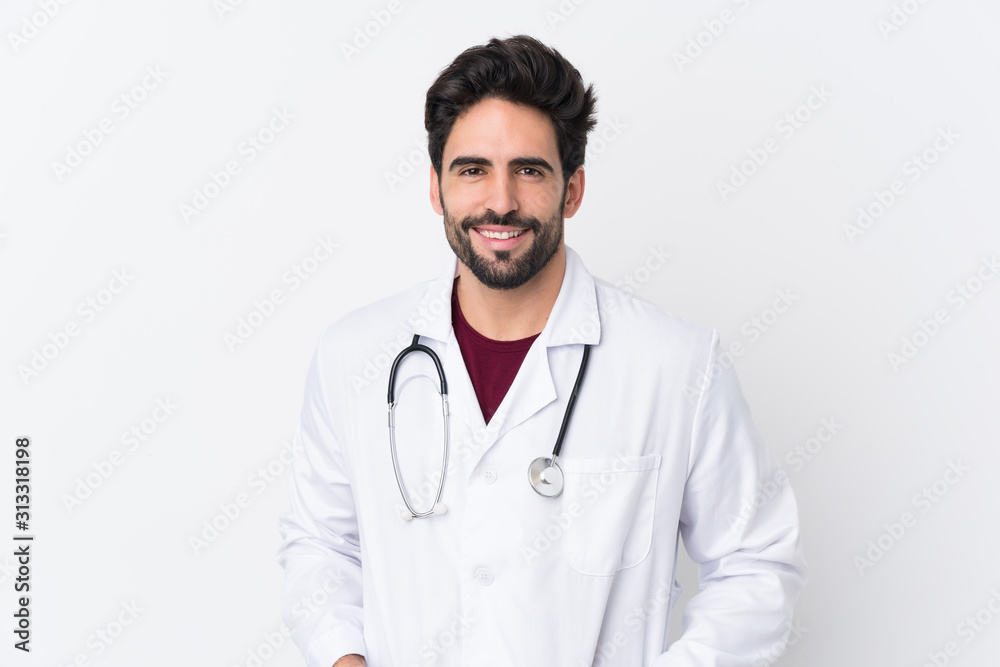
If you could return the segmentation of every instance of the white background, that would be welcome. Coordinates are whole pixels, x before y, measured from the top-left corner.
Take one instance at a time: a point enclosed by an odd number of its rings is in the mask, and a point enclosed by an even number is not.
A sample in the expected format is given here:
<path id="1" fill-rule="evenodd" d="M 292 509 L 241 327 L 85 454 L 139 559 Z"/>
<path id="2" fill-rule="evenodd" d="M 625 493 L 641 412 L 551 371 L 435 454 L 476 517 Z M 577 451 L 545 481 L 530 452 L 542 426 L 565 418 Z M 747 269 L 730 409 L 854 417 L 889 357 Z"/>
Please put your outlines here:
<path id="1" fill-rule="evenodd" d="M 308 359 L 323 327 L 354 308 L 436 275 L 450 252 L 429 202 L 423 96 L 440 69 L 467 46 L 524 31 L 556 47 L 597 87 L 601 125 L 591 139 L 584 206 L 567 225 L 567 240 L 594 274 L 615 282 L 631 281 L 638 295 L 744 345 L 735 362 L 755 421 L 796 488 L 811 578 L 797 608 L 795 640 L 781 666 L 922 665 L 936 652 L 938 664 L 985 666 L 1000 653 L 1000 621 L 987 605 L 1000 609 L 997 432 L 1000 280 L 980 280 L 1000 252 L 997 188 L 1000 5 L 991 2 L 856 0 L 818 3 L 781 0 L 688 3 L 526 2 L 469 3 L 403 0 L 392 15 L 387 2 L 319 3 L 246 1 L 226 12 L 220 3 L 99 1 L 66 3 L 8 2 L 0 6 L 0 414 L 3 451 L 0 571 L 0 663 L 16 665 L 251 665 L 300 666 L 299 652 L 280 633 L 276 516 L 285 505 L 286 479 L 279 457 L 297 422 Z M 13 645 L 13 442 L 25 434 L 32 439 L 32 653 L 15 652 Z M 195 216 L 181 213 L 232 159 L 241 169 Z M 225 342 L 274 289 L 284 300 L 238 345 Z M 267 126 L 276 110 L 295 116 L 252 160 L 244 142 Z M 99 629 L 114 631 L 124 605 L 142 609 L 111 645 L 96 639 Z M 817 435 L 824 418 L 840 425 L 806 460 L 790 458 Z M 735 169 L 754 173 L 724 199 L 718 188 Z M 339 245 L 326 262 L 307 262 L 321 237 Z M 779 147 L 762 166 L 746 163 L 770 138 Z M 316 269 L 296 288 L 284 276 L 295 264 Z M 227 527 L 199 548 L 191 544 L 213 520 Z M 251 502 L 230 522 L 221 512 L 242 494 Z M 785 313 L 768 312 L 781 290 L 794 296 Z M 880 215 L 851 235 L 860 206 Z M 177 406 L 163 422 L 152 421 L 158 399 Z M 878 207 L 895 179 L 904 189 L 885 210 Z M 133 426 L 148 431 L 133 450 L 122 439 Z M 926 152 L 931 163 L 913 181 L 912 158 Z M 679 573 L 690 595 L 697 573 L 688 562 Z M 786 113 L 800 116 L 793 134 L 780 128 Z M 670 253 L 667 262 L 651 272 L 653 251 Z M 270 465 L 279 475 L 264 483 L 256 471 Z M 87 144 L 104 118 L 112 131 Z M 66 172 L 68 152 L 88 153 Z M 951 464 L 968 470 L 943 482 Z M 904 337 L 919 345 L 903 357 Z M 105 302 L 89 316 L 88 298 Z M 909 526 L 890 530 L 909 511 Z M 364 46 L 346 56 L 342 44 Z"/>

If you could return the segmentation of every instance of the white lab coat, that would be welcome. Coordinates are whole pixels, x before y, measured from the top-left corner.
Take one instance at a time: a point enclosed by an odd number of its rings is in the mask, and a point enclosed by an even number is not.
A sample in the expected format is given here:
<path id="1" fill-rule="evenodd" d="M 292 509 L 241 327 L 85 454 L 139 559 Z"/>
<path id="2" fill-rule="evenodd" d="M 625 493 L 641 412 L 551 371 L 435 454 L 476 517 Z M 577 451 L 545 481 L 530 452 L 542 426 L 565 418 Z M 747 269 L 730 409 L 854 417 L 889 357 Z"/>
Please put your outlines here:
<path id="1" fill-rule="evenodd" d="M 792 607 L 805 579 L 793 490 L 754 428 L 731 365 L 720 355 L 717 332 L 691 324 L 592 277 L 569 247 L 564 281 L 546 326 L 531 347 L 493 420 L 485 425 L 451 325 L 450 296 L 457 265 L 453 259 L 440 278 L 351 313 L 324 332 L 309 371 L 290 485 L 290 511 L 281 516 L 279 561 L 286 570 L 282 615 L 310 667 L 328 667 L 343 654 L 364 653 L 370 667 L 457 666 L 481 667 L 619 665 L 625 667 L 723 667 L 768 662 L 790 627 Z M 386 406 L 389 365 L 415 333 L 441 357 L 449 386 L 451 449 L 443 497 L 448 513 L 405 522 L 390 455 Z M 435 370 L 426 355 L 414 354 L 401 363 L 397 383 L 397 440 L 403 480 L 418 510 L 428 508 L 436 492 L 443 424 Z M 528 485 L 527 468 L 535 457 L 550 455 L 581 358 L 583 342 L 594 345 L 560 458 L 566 486 L 559 498 L 542 498 Z M 700 568 L 701 590 L 686 605 L 683 636 L 667 648 L 667 620 L 680 589 L 674 580 L 678 535 Z"/>

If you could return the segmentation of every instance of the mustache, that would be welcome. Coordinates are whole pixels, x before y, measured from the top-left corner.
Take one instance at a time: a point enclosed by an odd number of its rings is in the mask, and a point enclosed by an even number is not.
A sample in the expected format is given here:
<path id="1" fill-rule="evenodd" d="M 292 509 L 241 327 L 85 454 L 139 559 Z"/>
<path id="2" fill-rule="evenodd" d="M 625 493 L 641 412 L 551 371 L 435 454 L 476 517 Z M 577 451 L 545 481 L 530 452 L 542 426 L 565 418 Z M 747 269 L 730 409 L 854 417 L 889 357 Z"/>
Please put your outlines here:
<path id="1" fill-rule="evenodd" d="M 486 225 L 506 226 L 521 229 L 528 229 L 537 233 L 541 226 L 540 221 L 534 217 L 523 217 L 519 215 L 514 211 L 509 212 L 503 216 L 500 216 L 493 211 L 487 211 L 485 214 L 474 217 L 470 216 L 463 219 L 460 224 L 462 230 L 468 232 L 471 228 Z"/>

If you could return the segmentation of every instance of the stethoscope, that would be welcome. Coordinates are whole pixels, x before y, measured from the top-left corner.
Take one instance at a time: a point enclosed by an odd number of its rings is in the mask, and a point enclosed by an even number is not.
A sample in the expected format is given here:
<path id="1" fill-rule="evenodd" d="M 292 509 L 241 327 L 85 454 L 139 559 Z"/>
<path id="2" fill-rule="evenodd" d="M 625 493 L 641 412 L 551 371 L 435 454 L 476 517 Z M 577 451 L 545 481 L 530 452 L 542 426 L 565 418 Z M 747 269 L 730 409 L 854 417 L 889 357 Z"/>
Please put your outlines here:
<path id="1" fill-rule="evenodd" d="M 411 343 L 398 354 L 390 369 L 388 385 L 388 421 L 391 456 L 395 476 L 406 510 L 401 512 L 401 518 L 407 521 L 436 514 L 444 514 L 448 509 L 441 501 L 449 451 L 449 417 L 447 383 L 442 364 L 437 354 L 430 348 L 418 343 L 419 334 L 415 334 Z M 410 501 L 400 473 L 396 449 L 394 416 L 395 400 L 394 389 L 398 364 L 409 354 L 415 352 L 423 352 L 431 358 L 439 376 L 444 435 L 441 470 L 433 505 L 428 511 L 417 512 Z M 562 493 L 564 482 L 563 473 L 556 460 L 559 456 L 578 392 L 584 376 L 589 356 L 590 345 L 586 343 L 574 386 L 568 400 L 560 428 L 551 457 L 538 457 L 531 462 L 528 469 L 528 478 L 531 486 L 540 496 L 555 497 Z"/>

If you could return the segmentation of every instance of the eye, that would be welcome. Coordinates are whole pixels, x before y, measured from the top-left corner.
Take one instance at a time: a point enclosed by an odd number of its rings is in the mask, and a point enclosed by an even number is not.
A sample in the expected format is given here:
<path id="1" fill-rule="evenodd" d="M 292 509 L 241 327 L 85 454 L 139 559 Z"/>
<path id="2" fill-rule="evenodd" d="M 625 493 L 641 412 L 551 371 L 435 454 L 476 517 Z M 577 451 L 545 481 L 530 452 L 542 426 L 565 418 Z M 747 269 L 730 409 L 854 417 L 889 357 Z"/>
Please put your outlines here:
<path id="1" fill-rule="evenodd" d="M 481 169 L 477 167 L 471 167 L 460 172 L 460 175 L 466 175 L 475 176 L 480 175 L 485 172 Z M 471 173 L 476 172 L 478 173 Z"/>
<path id="2" fill-rule="evenodd" d="M 539 177 L 543 175 L 541 171 L 532 167 L 524 167 L 519 170 L 519 172 L 527 176 L 534 177 Z"/>

